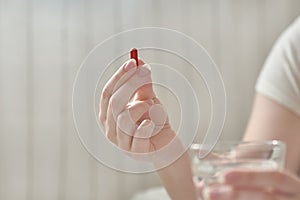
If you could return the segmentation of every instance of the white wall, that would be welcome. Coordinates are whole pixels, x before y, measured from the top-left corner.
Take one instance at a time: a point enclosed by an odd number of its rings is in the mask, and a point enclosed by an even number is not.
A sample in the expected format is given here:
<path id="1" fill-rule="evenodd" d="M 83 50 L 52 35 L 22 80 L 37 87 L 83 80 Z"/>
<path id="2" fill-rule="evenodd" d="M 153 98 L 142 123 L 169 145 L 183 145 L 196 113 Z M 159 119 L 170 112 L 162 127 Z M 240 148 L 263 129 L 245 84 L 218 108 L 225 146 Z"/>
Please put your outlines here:
<path id="1" fill-rule="evenodd" d="M 249 115 L 254 93 L 253 89 L 257 75 L 273 43 L 280 33 L 300 13 L 300 0 L 294 0 L 176 0 L 109 0 L 105 1 L 87 0 L 50 0 L 46 1 L 32 0 L 0 0 L 0 199 L 7 200 L 48 200 L 105 199 L 109 200 L 128 199 L 135 191 L 159 184 L 158 178 L 154 174 L 142 175 L 135 175 L 119 173 L 105 167 L 93 160 L 83 148 L 76 134 L 72 118 L 71 101 L 72 84 L 78 67 L 91 48 L 111 35 L 126 29 L 147 26 L 158 26 L 178 30 L 187 34 L 195 39 L 207 49 L 221 70 L 227 91 L 228 103 L 227 121 L 222 138 L 229 139 L 237 139 L 241 137 Z"/>

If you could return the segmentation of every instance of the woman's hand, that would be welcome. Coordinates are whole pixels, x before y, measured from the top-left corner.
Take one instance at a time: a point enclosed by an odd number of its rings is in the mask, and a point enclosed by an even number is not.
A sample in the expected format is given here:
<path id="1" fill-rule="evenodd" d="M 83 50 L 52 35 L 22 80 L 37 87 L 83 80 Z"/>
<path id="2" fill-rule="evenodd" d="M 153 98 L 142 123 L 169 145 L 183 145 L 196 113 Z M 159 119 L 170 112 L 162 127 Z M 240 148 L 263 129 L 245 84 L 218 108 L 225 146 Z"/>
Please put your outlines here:
<path id="1" fill-rule="evenodd" d="M 106 135 L 108 139 L 122 149 L 128 152 L 141 153 L 151 152 L 161 148 L 170 142 L 175 137 L 175 133 L 171 128 L 168 121 L 167 114 L 153 90 L 152 86 L 151 73 L 149 65 L 145 65 L 143 61 L 139 60 L 140 65 L 137 68 L 135 60 L 130 59 L 112 76 L 105 86 L 101 95 L 99 118 L 106 130 Z"/>
<path id="2" fill-rule="evenodd" d="M 240 169 L 226 172 L 222 177 L 222 184 L 209 187 L 204 190 L 204 195 L 207 199 L 214 200 L 279 200 L 300 200 L 300 181 L 298 177 L 290 173 L 285 171 L 273 170 L 256 170 Z"/>
<path id="3" fill-rule="evenodd" d="M 166 111 L 163 108 L 155 94 L 152 87 L 151 72 L 141 59 L 137 68 L 135 61 L 131 59 L 122 66 L 111 78 L 105 86 L 101 95 L 99 118 L 106 130 L 106 135 L 108 139 L 122 149 L 126 151 L 132 156 L 137 157 L 131 153 L 142 153 L 143 158 L 139 157 L 137 159 L 145 160 L 144 155 L 149 152 L 155 151 L 167 145 L 172 141 L 172 149 L 167 152 L 173 155 L 181 155 L 181 157 L 170 163 L 159 156 L 147 157 L 145 161 L 151 161 L 156 167 L 161 168 L 157 172 L 170 196 L 174 200 L 195 200 L 197 199 L 192 180 L 192 176 L 188 154 L 185 151 L 182 155 L 182 146 L 174 131 L 170 127 Z M 164 156 L 168 156 L 170 154 L 161 154 Z"/>

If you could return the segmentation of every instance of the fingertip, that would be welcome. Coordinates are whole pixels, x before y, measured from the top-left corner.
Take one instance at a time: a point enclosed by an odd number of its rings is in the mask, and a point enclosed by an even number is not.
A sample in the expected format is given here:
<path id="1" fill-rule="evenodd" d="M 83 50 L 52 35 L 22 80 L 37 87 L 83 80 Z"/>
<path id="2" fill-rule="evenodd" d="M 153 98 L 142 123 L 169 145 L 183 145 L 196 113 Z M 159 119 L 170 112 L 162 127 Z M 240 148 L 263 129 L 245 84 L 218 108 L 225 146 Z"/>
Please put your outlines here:
<path id="1" fill-rule="evenodd" d="M 242 171 L 235 170 L 231 170 L 224 173 L 224 174 L 220 176 L 220 181 L 223 183 L 233 184 L 237 182 L 240 177 L 241 179 L 241 175 L 242 176 L 244 172 Z"/>
<path id="2" fill-rule="evenodd" d="M 136 61 L 133 59 L 129 59 L 125 64 L 123 68 L 125 72 L 127 72 L 131 69 L 135 68 L 137 65 L 136 66 Z"/>
<path id="3" fill-rule="evenodd" d="M 130 63 L 134 63 L 132 64 L 136 65 L 136 60 L 132 58 L 127 61 Z"/>
<path id="4" fill-rule="evenodd" d="M 232 190 L 231 186 L 225 185 L 219 185 L 217 186 L 205 187 L 203 191 L 203 195 L 205 199 L 213 200 L 222 199 L 231 199 L 231 194 Z"/>
<path id="5" fill-rule="evenodd" d="M 138 61 L 139 66 L 142 65 L 146 64 L 145 63 L 139 56 Z"/>

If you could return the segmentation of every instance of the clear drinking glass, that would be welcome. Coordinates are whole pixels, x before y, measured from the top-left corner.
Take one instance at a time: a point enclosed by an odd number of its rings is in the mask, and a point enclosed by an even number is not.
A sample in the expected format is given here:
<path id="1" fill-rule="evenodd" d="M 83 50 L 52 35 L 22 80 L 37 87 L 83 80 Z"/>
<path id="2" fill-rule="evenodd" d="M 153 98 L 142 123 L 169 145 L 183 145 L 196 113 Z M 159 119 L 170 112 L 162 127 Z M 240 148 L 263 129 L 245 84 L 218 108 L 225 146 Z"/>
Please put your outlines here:
<path id="1" fill-rule="evenodd" d="M 277 140 L 265 141 L 241 142 L 237 142 L 223 141 L 217 143 L 212 151 L 208 153 L 206 157 L 202 158 L 199 157 L 199 151 L 207 152 L 207 146 L 199 144 L 193 144 L 190 148 L 190 152 L 192 165 L 192 169 L 194 177 L 198 180 L 202 180 L 204 184 L 204 188 L 209 185 L 219 184 L 219 176 L 225 171 L 229 169 L 237 168 L 258 169 L 280 169 L 284 167 L 285 157 L 286 148 L 284 143 L 280 141 Z"/>

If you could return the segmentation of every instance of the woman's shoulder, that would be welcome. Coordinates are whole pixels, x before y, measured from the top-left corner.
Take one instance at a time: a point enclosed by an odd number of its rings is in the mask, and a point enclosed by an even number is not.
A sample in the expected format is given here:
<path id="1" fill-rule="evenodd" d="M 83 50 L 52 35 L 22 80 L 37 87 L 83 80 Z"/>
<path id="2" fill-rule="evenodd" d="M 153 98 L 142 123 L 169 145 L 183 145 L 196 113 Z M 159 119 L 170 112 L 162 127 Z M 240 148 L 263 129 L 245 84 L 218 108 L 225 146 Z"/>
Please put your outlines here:
<path id="1" fill-rule="evenodd" d="M 285 106 L 294 112 L 300 115 L 300 17 L 297 17 L 281 35 L 278 39 L 276 43 L 273 47 L 265 63 L 262 71 L 258 79 L 256 86 L 256 91 L 269 97 L 279 103 Z"/>

